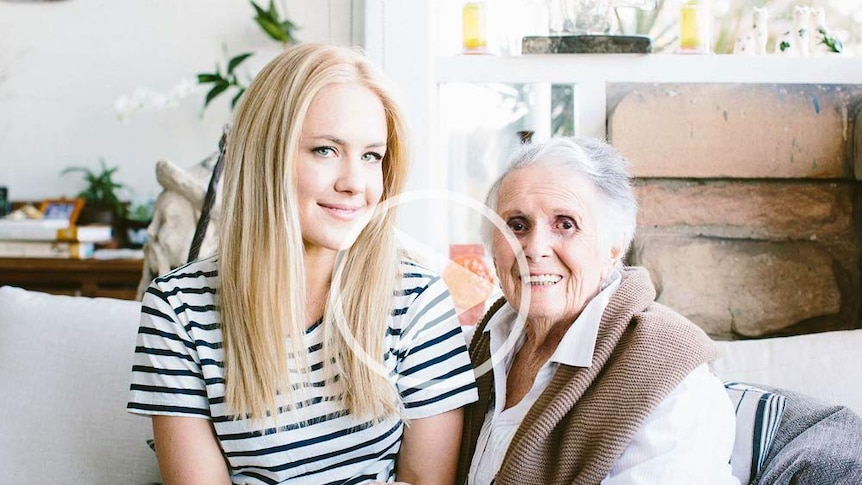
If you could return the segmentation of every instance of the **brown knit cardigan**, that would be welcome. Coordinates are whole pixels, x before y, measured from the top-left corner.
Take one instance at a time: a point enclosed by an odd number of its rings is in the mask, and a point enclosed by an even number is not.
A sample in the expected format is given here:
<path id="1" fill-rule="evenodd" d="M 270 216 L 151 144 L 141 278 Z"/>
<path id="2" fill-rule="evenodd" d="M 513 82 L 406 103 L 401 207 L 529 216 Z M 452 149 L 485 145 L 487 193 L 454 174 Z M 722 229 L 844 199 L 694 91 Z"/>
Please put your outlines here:
<path id="1" fill-rule="evenodd" d="M 654 408 L 696 367 L 715 358 L 716 350 L 708 336 L 684 317 L 654 301 L 656 293 L 646 270 L 642 268 L 623 267 L 621 284 L 612 296 L 602 316 L 591 367 L 584 368 L 561 365 L 547 388 L 528 412 L 512 439 L 496 478 L 495 485 L 599 484 Z M 493 371 L 477 378 L 480 399 L 466 408 L 457 483 L 465 483 L 482 425 L 489 406 L 493 383 Z M 483 330 L 493 314 L 505 304 L 505 299 L 495 303 L 477 327 L 470 348 L 471 359 L 476 367 L 490 358 L 489 337 Z"/>

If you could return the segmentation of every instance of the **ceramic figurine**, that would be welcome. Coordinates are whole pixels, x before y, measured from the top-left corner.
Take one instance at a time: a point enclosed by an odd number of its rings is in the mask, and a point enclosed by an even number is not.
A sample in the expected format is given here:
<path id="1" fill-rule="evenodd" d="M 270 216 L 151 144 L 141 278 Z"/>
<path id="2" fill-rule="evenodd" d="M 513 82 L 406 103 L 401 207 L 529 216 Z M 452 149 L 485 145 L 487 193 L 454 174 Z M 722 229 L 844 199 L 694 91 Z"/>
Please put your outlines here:
<path id="1" fill-rule="evenodd" d="M 796 5 L 793 10 L 793 28 L 783 34 L 776 40 L 774 52 L 779 55 L 800 56 L 808 56 L 809 52 L 810 34 L 809 36 L 810 12 L 808 7 Z"/>
<path id="2" fill-rule="evenodd" d="M 752 29 L 754 36 L 754 47 L 756 55 L 766 55 L 767 53 L 766 47 L 768 38 L 768 10 L 764 7 L 755 7 L 753 10 L 753 16 Z"/>
<path id="3" fill-rule="evenodd" d="M 774 52 L 776 55 L 793 56 L 797 55 L 795 43 L 795 35 L 793 35 L 792 31 L 787 31 L 777 38 L 775 44 Z"/>
<path id="4" fill-rule="evenodd" d="M 738 55 L 754 55 L 754 38 L 752 33 L 747 32 L 740 35 L 735 41 L 733 50 L 733 54 Z"/>
<path id="5" fill-rule="evenodd" d="M 840 38 L 834 35 L 826 25 L 825 16 L 825 9 L 816 7 L 811 9 L 811 15 L 814 24 L 811 37 L 811 51 L 813 55 L 820 56 L 830 53 L 839 53 L 843 52 L 843 44 Z"/>
<path id="6" fill-rule="evenodd" d="M 799 56 L 808 57 L 810 53 L 810 34 L 811 12 L 808 6 L 794 6 L 793 14 L 794 22 L 794 32 L 796 36 L 796 45 Z"/>
<path id="7" fill-rule="evenodd" d="M 734 45 L 733 53 L 744 55 L 766 55 L 766 44 L 768 36 L 767 23 L 767 18 L 768 14 L 766 8 L 755 7 L 753 10 L 751 27 L 743 32 L 737 39 Z"/>

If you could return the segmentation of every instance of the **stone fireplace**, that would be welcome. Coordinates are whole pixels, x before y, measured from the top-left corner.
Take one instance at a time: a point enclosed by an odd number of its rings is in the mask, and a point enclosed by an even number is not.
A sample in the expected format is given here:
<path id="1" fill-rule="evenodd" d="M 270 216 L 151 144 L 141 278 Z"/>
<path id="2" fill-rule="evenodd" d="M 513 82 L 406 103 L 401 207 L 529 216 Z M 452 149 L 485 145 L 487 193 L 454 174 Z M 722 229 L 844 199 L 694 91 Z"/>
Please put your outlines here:
<path id="1" fill-rule="evenodd" d="M 719 339 L 749 338 L 862 327 L 862 215 L 862 125 L 858 118 L 862 85 L 802 84 L 609 84 L 607 137 L 631 160 L 640 205 L 638 233 L 628 261 L 649 269 L 659 293 L 659 300 L 685 315 Z"/>

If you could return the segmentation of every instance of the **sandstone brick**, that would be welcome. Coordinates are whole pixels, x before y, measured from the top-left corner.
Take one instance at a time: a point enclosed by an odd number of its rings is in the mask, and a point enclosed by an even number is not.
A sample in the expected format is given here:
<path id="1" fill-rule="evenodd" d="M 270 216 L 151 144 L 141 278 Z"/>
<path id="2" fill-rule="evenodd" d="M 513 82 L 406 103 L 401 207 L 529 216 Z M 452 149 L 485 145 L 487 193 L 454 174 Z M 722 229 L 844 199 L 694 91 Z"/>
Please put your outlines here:
<path id="1" fill-rule="evenodd" d="M 777 332 L 810 318 L 837 314 L 841 309 L 841 294 L 833 268 L 833 261 L 827 249 L 814 243 L 804 242 L 775 243 L 751 241 L 738 241 L 660 234 L 641 234 L 636 239 L 630 260 L 635 264 L 648 268 L 659 291 L 658 301 L 685 315 L 711 335 L 719 337 L 739 336 L 754 337 Z"/>
<path id="2" fill-rule="evenodd" d="M 848 183 L 817 183 L 738 181 L 716 181 L 700 182 L 664 179 L 639 180 L 635 186 L 639 204 L 638 222 L 641 227 L 676 229 L 687 233 L 731 238 L 784 239 L 816 239 L 845 237 L 853 233 L 853 187 Z"/>
<path id="3" fill-rule="evenodd" d="M 852 163 L 845 162 L 852 152 L 852 141 L 849 131 L 849 106 L 862 95 L 862 87 L 821 85 L 719 84 L 619 84 L 610 88 L 608 134 L 613 144 L 633 160 L 633 172 L 637 177 L 784 178 L 853 178 Z"/>

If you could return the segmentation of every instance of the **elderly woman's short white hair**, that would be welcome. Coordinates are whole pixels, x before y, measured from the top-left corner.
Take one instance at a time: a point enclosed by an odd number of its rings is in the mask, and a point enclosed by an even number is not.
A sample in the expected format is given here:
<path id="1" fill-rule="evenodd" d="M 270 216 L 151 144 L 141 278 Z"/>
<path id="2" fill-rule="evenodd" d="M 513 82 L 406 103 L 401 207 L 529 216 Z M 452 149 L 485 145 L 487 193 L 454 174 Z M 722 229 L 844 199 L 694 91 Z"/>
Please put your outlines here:
<path id="1" fill-rule="evenodd" d="M 486 205 L 496 212 L 498 199 L 498 193 L 504 179 L 514 171 L 531 166 L 547 166 L 550 171 L 555 167 L 567 167 L 582 175 L 594 185 L 598 199 L 596 205 L 599 236 L 601 246 L 619 244 L 624 255 L 627 250 L 635 234 L 637 211 L 637 203 L 632 186 L 628 160 L 618 151 L 606 142 L 596 139 L 561 137 L 555 137 L 541 143 L 521 145 L 510 158 L 507 166 L 491 186 L 486 199 Z M 489 221 L 485 220 L 483 224 L 483 238 L 490 247 L 495 228 Z M 559 183 L 564 185 L 568 181 L 561 176 Z"/>

